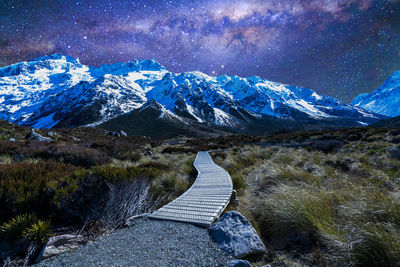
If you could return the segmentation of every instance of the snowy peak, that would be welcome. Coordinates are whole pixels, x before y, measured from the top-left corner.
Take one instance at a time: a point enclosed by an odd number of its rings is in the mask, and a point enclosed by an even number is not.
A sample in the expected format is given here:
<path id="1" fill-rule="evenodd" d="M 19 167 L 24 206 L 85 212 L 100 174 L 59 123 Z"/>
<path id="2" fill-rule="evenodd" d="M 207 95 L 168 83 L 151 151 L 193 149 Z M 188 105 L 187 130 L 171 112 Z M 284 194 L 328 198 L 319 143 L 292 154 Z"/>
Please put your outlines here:
<path id="1" fill-rule="evenodd" d="M 352 102 L 353 105 L 360 107 L 369 111 L 388 116 L 393 117 L 400 115 L 400 71 L 398 71 L 393 74 L 379 87 L 375 91 L 368 93 L 361 94 L 355 98 Z"/>
<path id="2" fill-rule="evenodd" d="M 131 62 L 125 63 L 117 63 L 110 65 L 103 65 L 96 69 L 96 72 L 103 74 L 107 74 L 122 75 L 132 72 L 149 71 L 155 71 L 159 72 L 166 71 L 168 70 L 155 60 L 151 59 L 152 60 L 135 60 Z"/>
<path id="3" fill-rule="evenodd" d="M 83 65 L 78 60 L 68 56 L 56 54 L 38 58 L 28 62 L 22 62 L 6 67 L 0 68 L 0 119 L 39 128 L 87 126 L 94 126 L 137 110 L 134 116 L 139 116 L 143 110 L 158 110 L 159 116 L 165 119 L 173 119 L 187 125 L 191 123 L 206 125 L 210 127 L 225 127 L 238 129 L 257 121 L 266 121 L 265 117 L 272 117 L 306 122 L 312 120 L 322 121 L 347 119 L 358 126 L 378 119 L 375 115 L 360 108 L 345 104 L 334 98 L 319 95 L 312 90 L 268 81 L 257 76 L 243 78 L 236 76 L 225 76 L 213 77 L 198 71 L 182 73 L 172 73 L 155 60 L 136 60 L 129 62 L 101 66 L 97 68 Z"/>

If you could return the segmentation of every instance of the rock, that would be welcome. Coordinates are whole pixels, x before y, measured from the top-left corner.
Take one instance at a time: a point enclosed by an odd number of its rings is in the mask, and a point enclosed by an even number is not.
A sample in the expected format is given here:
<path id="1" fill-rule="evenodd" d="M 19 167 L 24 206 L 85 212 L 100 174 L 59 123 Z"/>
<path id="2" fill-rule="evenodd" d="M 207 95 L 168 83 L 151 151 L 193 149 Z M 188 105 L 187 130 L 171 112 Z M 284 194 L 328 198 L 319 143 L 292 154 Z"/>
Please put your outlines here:
<path id="1" fill-rule="evenodd" d="M 43 137 L 43 136 L 33 131 L 29 133 L 25 138 L 27 140 L 34 140 L 42 142 L 51 142 L 52 140 L 52 139 L 47 137 Z"/>
<path id="2" fill-rule="evenodd" d="M 17 140 L 14 138 L 9 138 L 10 143 L 11 142 L 15 142 Z"/>
<path id="3" fill-rule="evenodd" d="M 235 259 L 237 260 L 231 260 L 229 264 L 229 267 L 251 267 L 251 264 L 246 260 L 239 260 Z"/>
<path id="4" fill-rule="evenodd" d="M 42 257 L 42 259 L 45 259 L 62 253 L 72 249 L 76 248 L 80 245 L 85 243 L 85 242 L 84 238 L 80 235 L 66 234 L 62 235 L 50 237 L 48 242 L 44 250 Z"/>
<path id="5" fill-rule="evenodd" d="M 122 130 L 119 131 L 121 136 L 127 137 L 128 136 L 126 132 Z"/>
<path id="6" fill-rule="evenodd" d="M 239 203 L 239 199 L 237 195 L 237 191 L 236 190 L 232 190 L 232 196 L 231 194 L 230 204 L 232 204 L 234 206 L 238 206 Z"/>
<path id="7" fill-rule="evenodd" d="M 57 134 L 58 133 L 51 131 L 53 132 L 49 132 L 48 135 L 52 137 L 56 136 Z"/>
<path id="8" fill-rule="evenodd" d="M 319 175 L 323 172 L 322 171 L 320 167 L 316 164 L 313 164 L 309 162 L 306 162 L 303 168 L 306 171 L 312 174 Z"/>
<path id="9" fill-rule="evenodd" d="M 398 147 L 394 147 L 388 148 L 387 152 L 388 152 L 390 157 L 394 159 L 400 160 L 400 146 L 396 146 Z"/>
<path id="10" fill-rule="evenodd" d="M 214 241 L 219 244 L 221 249 L 226 252 L 233 255 L 236 258 L 242 258 L 248 256 L 256 256 L 265 254 L 265 247 L 258 235 L 256 231 L 247 220 L 245 217 L 238 212 L 234 211 L 230 211 L 222 216 L 221 218 L 208 229 L 209 234 Z"/>
<path id="11" fill-rule="evenodd" d="M 152 158 L 152 154 L 153 155 L 151 150 L 146 150 L 145 152 L 144 150 L 144 155 L 147 157 Z"/>
<path id="12" fill-rule="evenodd" d="M 107 135 L 115 137 L 119 137 L 123 136 L 126 137 L 128 136 L 126 132 L 122 130 L 119 130 L 115 131 L 106 131 L 104 132 L 106 136 Z"/>

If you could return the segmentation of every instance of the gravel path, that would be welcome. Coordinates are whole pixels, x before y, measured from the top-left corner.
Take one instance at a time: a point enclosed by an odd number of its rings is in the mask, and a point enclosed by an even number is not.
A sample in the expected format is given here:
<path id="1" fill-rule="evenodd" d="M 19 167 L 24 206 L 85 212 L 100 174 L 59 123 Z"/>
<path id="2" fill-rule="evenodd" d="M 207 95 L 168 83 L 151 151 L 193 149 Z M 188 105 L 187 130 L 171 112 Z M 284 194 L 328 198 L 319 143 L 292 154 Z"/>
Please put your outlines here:
<path id="1" fill-rule="evenodd" d="M 218 248 L 216 243 L 211 240 L 206 229 L 199 228 L 189 224 L 175 222 L 144 219 L 138 219 L 133 226 L 119 230 L 102 237 L 98 240 L 81 247 L 72 252 L 62 254 L 46 260 L 35 266 L 148 266 L 228 266 L 229 262 L 232 258 Z"/>

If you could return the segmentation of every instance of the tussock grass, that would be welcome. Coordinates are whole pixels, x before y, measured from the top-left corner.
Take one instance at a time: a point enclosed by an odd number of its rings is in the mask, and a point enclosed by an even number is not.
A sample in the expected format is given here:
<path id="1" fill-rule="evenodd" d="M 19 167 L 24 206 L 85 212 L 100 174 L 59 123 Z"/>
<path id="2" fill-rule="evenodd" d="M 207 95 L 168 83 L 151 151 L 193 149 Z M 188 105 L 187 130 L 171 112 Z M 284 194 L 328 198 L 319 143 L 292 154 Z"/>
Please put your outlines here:
<path id="1" fill-rule="evenodd" d="M 230 172 L 233 179 L 239 176 L 247 186 L 242 189 L 238 210 L 248 217 L 271 250 L 268 261 L 273 261 L 277 258 L 291 264 L 295 258 L 301 261 L 303 265 L 334 266 L 398 266 L 400 262 L 400 178 L 400 162 L 389 157 L 385 151 L 392 145 L 384 141 L 381 133 L 370 134 L 363 142 L 354 135 L 354 141 L 328 153 L 308 148 L 242 146 L 231 150 L 214 154 L 215 161 Z M 315 140 L 325 140 L 315 136 Z M 276 256 L 271 258 L 271 253 Z M 326 136 L 330 138 L 338 136 Z"/>

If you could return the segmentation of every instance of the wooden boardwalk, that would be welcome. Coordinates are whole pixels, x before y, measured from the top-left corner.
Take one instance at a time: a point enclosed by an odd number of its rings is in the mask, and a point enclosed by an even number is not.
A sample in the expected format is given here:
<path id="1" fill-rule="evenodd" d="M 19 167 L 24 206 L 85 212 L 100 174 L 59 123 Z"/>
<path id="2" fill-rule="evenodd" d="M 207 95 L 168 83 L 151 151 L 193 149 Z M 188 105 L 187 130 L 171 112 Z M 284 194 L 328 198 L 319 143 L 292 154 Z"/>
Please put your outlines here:
<path id="1" fill-rule="evenodd" d="M 220 215 L 229 203 L 233 188 L 231 179 L 227 171 L 215 164 L 211 158 L 208 152 L 199 152 L 193 164 L 199 173 L 194 183 L 186 192 L 176 199 L 151 214 L 149 217 L 155 219 L 170 220 L 175 221 L 186 222 L 206 227 L 210 226 Z"/>

